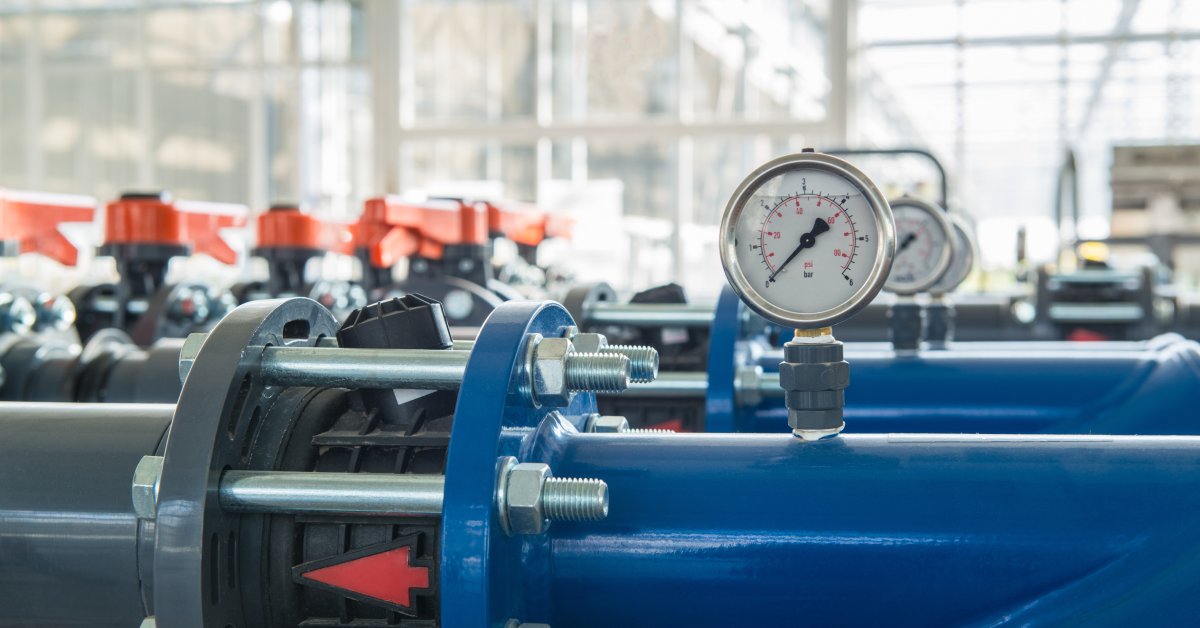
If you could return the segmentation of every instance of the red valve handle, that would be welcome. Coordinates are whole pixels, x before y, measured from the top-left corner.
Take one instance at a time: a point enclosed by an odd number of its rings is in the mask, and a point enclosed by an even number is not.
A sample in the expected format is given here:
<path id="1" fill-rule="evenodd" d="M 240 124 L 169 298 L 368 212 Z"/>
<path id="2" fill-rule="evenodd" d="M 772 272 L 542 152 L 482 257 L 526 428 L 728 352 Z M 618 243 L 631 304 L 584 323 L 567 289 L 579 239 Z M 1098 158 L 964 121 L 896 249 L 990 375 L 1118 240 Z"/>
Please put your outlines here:
<path id="1" fill-rule="evenodd" d="M 547 236 L 547 225 L 548 215 L 544 212 L 537 210 L 533 205 L 508 202 L 501 203 L 493 202 L 486 202 L 489 218 L 489 229 L 491 233 L 499 235 L 526 246 L 538 246 Z"/>
<path id="2" fill-rule="evenodd" d="M 258 228 L 257 241 L 258 248 L 299 248 L 324 250 L 349 255 L 353 254 L 354 243 L 351 225 L 335 222 L 322 220 L 305 213 L 298 207 L 285 206 L 274 207 L 258 216 L 257 221 Z"/>
<path id="3" fill-rule="evenodd" d="M 487 209 L 485 205 L 454 200 L 435 200 L 416 203 L 404 201 L 393 195 L 366 200 L 362 214 L 353 229 L 357 247 L 368 249 L 371 265 L 380 268 L 390 267 L 404 257 L 416 255 L 432 259 L 440 259 L 444 254 L 444 246 L 466 244 L 484 245 L 487 241 Z"/>
<path id="4" fill-rule="evenodd" d="M 190 245 L 192 252 L 206 254 L 225 264 L 237 263 L 237 253 L 221 235 L 221 229 L 245 226 L 247 208 L 242 205 L 183 201 L 173 202 L 163 196 L 125 196 L 106 205 L 105 230 L 105 244 L 157 244 Z"/>
<path id="5" fill-rule="evenodd" d="M 78 260 L 78 250 L 59 230 L 60 224 L 76 222 L 91 222 L 94 217 L 96 202 L 92 197 L 14 191 L 0 189 L 0 239 L 17 241 L 19 253 L 39 253 L 66 265 L 74 266 Z"/>

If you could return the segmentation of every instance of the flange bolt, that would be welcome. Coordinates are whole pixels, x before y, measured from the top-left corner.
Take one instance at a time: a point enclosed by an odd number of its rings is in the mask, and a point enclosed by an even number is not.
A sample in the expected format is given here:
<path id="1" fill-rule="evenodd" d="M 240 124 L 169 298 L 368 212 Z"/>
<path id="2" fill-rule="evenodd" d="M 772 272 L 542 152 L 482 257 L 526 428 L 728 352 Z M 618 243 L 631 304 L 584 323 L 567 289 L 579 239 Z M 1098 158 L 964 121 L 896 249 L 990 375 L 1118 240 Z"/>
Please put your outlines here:
<path id="1" fill-rule="evenodd" d="M 512 456 L 499 459 L 498 482 L 496 494 L 500 524 L 507 534 L 540 534 L 545 532 L 552 521 L 598 521 L 607 517 L 609 500 L 607 483 L 597 479 L 571 478 L 557 478 L 552 476 L 549 466 L 542 463 L 519 463 Z"/>
<path id="2" fill-rule="evenodd" d="M 566 478 L 548 477 L 542 489 L 543 508 L 546 518 L 551 521 L 600 521 L 608 516 L 608 490 L 606 482 L 596 479 Z"/>
<path id="3" fill-rule="evenodd" d="M 601 351 L 605 353 L 625 355 L 630 361 L 630 381 L 634 383 L 649 383 L 654 381 L 658 375 L 659 365 L 659 354 L 655 348 L 647 346 L 619 345 L 609 345 Z"/>
<path id="4" fill-rule="evenodd" d="M 585 353 L 571 352 L 566 356 L 565 373 L 567 389 L 573 392 L 621 392 L 627 388 L 631 378 L 631 361 L 625 355 L 601 353 Z"/>

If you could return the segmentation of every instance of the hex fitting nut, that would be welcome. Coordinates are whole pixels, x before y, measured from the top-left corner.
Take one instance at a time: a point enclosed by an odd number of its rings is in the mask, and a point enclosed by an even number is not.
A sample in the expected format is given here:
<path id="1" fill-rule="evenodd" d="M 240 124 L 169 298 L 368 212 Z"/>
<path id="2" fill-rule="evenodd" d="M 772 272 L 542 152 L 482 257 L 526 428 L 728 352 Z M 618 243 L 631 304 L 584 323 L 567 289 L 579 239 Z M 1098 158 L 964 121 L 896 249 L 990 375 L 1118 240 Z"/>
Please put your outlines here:
<path id="1" fill-rule="evenodd" d="M 577 333 L 570 339 L 576 351 L 583 353 L 603 353 L 608 346 L 607 338 L 603 334 L 595 333 Z"/>
<path id="2" fill-rule="evenodd" d="M 569 404 L 573 395 L 567 383 L 567 358 L 574 351 L 572 340 L 565 338 L 542 338 L 534 348 L 530 367 L 531 387 L 534 398 L 539 404 L 553 406 L 564 406 Z"/>
<path id="3" fill-rule="evenodd" d="M 551 473 L 548 465 L 541 463 L 517 463 L 508 473 L 506 493 L 506 507 L 508 524 L 511 534 L 541 534 L 547 530 L 550 522 L 545 515 L 543 506 L 542 491 Z"/>
<path id="4" fill-rule="evenodd" d="M 742 407 L 756 407 L 762 402 L 763 396 L 760 388 L 763 372 L 762 368 L 757 366 L 739 368 L 735 374 L 734 382 L 738 405 Z"/>
<path id="5" fill-rule="evenodd" d="M 585 425 L 585 431 L 591 433 L 623 433 L 630 430 L 630 425 L 626 417 L 609 415 L 591 414 Z"/>
<path id="6" fill-rule="evenodd" d="M 185 382 L 196 357 L 207 338 L 207 333 L 193 333 L 188 335 L 180 349 L 179 360 L 179 373 L 181 382 Z"/>
<path id="7" fill-rule="evenodd" d="M 845 361 L 834 362 L 801 364 L 784 362 L 779 365 L 779 381 L 782 388 L 787 391 L 804 391 L 809 392 L 846 389 L 849 384 L 849 364 Z"/>
<path id="8" fill-rule="evenodd" d="M 132 487 L 131 494 L 134 511 L 139 519 L 152 520 L 156 519 L 158 493 L 164 458 L 160 456 L 143 456 L 135 468 L 132 480 Z"/>

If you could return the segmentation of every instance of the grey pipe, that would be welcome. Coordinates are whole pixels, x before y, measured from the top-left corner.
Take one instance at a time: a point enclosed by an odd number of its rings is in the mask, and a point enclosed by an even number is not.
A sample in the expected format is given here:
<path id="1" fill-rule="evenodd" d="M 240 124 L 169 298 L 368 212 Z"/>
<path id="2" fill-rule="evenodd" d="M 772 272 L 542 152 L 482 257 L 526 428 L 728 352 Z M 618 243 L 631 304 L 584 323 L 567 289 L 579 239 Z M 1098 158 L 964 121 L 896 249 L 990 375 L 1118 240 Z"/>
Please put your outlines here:
<path id="1" fill-rule="evenodd" d="M 1 403 L 0 408 L 0 479 L 0 625 L 37 627 L 88 626 L 127 628 L 138 625 L 147 614 L 141 593 L 143 582 L 151 582 L 152 575 L 139 569 L 139 523 L 130 498 L 130 478 L 140 458 L 157 450 L 175 409 L 172 405 L 77 404 L 57 403 Z"/>

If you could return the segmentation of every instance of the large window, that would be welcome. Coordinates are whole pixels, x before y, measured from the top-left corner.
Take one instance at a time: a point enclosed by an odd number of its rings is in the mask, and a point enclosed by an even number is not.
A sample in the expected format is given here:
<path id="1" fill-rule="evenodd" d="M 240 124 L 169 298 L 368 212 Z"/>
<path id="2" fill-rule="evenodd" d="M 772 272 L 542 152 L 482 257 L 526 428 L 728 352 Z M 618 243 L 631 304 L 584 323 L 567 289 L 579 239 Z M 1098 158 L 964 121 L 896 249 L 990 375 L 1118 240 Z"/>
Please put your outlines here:
<path id="1" fill-rule="evenodd" d="M 918 2 L 862 0 L 859 23 L 863 68 L 861 141 L 916 143 L 934 149 L 954 174 L 954 204 L 978 221 L 985 263 L 994 268 L 1012 268 L 1016 257 L 1017 228 L 1026 227 L 1031 261 L 1048 261 L 1055 256 L 1060 236 L 1052 220 L 1058 171 L 1068 150 L 1074 150 L 1079 168 L 1080 235 L 1087 237 L 1107 237 L 1111 207 L 1109 176 L 1113 145 L 1195 143 L 1200 137 L 1200 93 L 1200 3 L 1171 0 L 927 0 Z"/>

